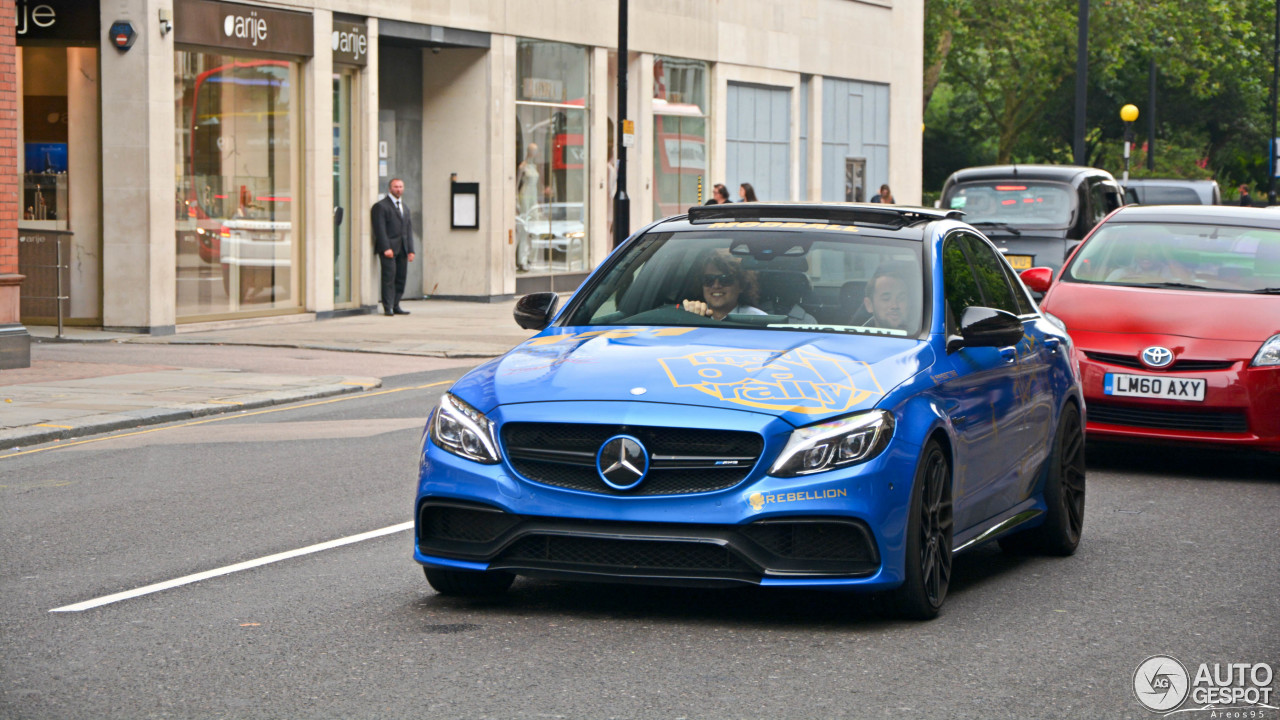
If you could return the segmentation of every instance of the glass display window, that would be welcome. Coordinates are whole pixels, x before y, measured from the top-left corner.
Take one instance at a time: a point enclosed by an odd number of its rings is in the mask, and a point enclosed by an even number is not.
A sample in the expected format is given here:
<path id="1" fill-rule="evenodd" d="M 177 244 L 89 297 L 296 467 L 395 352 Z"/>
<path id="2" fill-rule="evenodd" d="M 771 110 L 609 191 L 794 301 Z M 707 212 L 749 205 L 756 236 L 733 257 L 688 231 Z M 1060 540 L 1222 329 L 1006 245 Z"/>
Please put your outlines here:
<path id="1" fill-rule="evenodd" d="M 298 156 L 293 153 L 300 129 L 292 111 L 298 107 L 299 71 L 297 63 L 284 60 L 234 56 L 179 50 L 176 59 L 176 127 L 177 318 L 296 307 L 300 304 L 301 240 L 295 230 L 300 225 Z"/>
<path id="2" fill-rule="evenodd" d="M 584 47 L 533 40 L 519 40 L 517 55 L 517 147 L 515 228 L 516 244 L 515 262 L 517 272 L 524 274 L 549 274 L 585 271 L 590 268 L 587 213 L 588 166 L 588 51 Z"/>
<path id="3" fill-rule="evenodd" d="M 707 164 L 707 90 L 708 64 L 701 61 L 657 56 L 654 62 L 653 126 L 654 130 L 654 220 L 685 212 L 689 206 L 699 204 L 712 197 L 712 183 L 706 176 Z"/>

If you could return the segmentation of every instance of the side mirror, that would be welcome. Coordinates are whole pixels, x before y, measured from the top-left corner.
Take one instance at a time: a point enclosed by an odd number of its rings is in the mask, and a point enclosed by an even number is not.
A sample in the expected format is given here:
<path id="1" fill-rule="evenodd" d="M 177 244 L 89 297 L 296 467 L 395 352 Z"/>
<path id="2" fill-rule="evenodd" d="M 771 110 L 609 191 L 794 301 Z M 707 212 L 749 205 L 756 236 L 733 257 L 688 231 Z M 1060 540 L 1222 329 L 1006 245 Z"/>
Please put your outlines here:
<path id="1" fill-rule="evenodd" d="M 518 300 L 513 313 L 515 320 L 521 328 L 533 330 L 540 330 L 546 327 L 552 318 L 560 297 L 555 292 L 541 292 L 527 295 Z"/>
<path id="2" fill-rule="evenodd" d="M 1019 276 L 1023 282 L 1031 291 L 1042 295 L 1047 292 L 1052 282 L 1053 272 L 1052 268 L 1042 267 L 1036 267 L 1022 271 Z"/>
<path id="3" fill-rule="evenodd" d="M 991 308 L 972 306 L 964 311 L 959 324 L 959 335 L 948 337 L 947 352 L 953 352 L 964 347 L 1006 347 L 1015 345 L 1023 338 L 1024 330 L 1021 321 L 1014 315 L 1006 311 Z"/>

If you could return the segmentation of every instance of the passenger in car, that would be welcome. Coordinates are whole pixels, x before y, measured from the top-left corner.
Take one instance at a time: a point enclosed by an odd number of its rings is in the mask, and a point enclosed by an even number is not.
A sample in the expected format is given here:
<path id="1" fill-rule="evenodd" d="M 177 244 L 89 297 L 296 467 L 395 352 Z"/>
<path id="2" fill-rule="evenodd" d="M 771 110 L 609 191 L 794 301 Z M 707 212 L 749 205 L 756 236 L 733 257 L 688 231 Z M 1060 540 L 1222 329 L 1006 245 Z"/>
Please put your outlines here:
<path id="1" fill-rule="evenodd" d="M 1187 281 L 1192 277 L 1185 267 L 1169 258 L 1161 245 L 1149 242 L 1137 245 L 1134 250 L 1132 262 L 1125 266 L 1117 268 L 1109 273 L 1106 278 L 1106 282 L 1136 282 L 1149 283 Z"/>
<path id="2" fill-rule="evenodd" d="M 702 263 L 694 266 L 702 268 L 701 281 L 703 300 L 685 300 L 680 304 L 680 308 L 695 314 L 720 320 L 731 314 L 765 315 L 765 312 L 754 306 L 758 299 L 758 285 L 755 273 L 742 268 L 739 260 L 730 256 L 726 250 L 715 250 L 707 255 Z"/>
<path id="3" fill-rule="evenodd" d="M 910 279 L 906 268 L 894 263 L 883 263 L 877 269 L 871 280 L 867 283 L 864 307 L 871 317 L 863 324 L 872 327 L 912 331 L 915 323 L 911 309 Z"/>

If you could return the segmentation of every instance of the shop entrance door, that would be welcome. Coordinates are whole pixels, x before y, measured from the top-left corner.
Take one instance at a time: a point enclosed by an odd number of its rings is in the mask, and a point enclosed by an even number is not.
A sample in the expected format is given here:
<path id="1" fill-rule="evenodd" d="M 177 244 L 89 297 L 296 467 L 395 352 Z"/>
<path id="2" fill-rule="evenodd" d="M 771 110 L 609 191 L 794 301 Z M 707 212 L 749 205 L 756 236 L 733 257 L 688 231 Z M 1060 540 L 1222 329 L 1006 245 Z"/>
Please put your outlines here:
<path id="1" fill-rule="evenodd" d="M 357 276 L 352 248 L 352 228 L 357 219 L 352 206 L 352 148 L 351 141 L 353 133 L 352 111 L 353 86 L 356 75 L 356 69 L 343 69 L 333 74 L 333 190 L 334 276 L 333 297 L 335 307 L 349 306 L 358 295 L 353 292 L 353 283 Z"/>

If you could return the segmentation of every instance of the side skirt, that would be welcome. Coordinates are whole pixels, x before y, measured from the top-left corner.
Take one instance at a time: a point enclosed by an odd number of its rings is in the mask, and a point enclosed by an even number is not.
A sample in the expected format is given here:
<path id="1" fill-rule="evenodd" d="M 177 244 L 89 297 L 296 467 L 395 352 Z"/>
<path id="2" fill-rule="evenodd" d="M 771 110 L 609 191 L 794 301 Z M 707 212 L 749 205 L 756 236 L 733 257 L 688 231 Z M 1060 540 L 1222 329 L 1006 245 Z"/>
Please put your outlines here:
<path id="1" fill-rule="evenodd" d="M 1044 512 L 1043 505 L 1031 498 L 1008 511 L 964 531 L 955 537 L 953 555 L 995 539 L 1043 516 Z"/>

